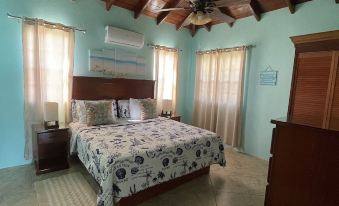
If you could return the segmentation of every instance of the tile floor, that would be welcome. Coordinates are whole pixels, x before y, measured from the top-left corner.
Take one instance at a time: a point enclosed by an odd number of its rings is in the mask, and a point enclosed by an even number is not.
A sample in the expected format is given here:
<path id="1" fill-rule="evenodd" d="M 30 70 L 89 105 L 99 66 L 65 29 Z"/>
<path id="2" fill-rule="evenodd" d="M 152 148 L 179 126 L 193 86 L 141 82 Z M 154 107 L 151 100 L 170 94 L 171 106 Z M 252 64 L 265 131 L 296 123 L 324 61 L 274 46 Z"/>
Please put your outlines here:
<path id="1" fill-rule="evenodd" d="M 141 204 L 141 206 L 236 206 L 263 206 L 266 182 L 268 162 L 263 160 L 236 152 L 227 148 L 226 153 L 227 166 L 223 168 L 217 165 L 211 167 L 210 175 L 203 176 L 190 182 Z M 96 185 L 80 163 L 73 163 L 71 169 L 38 176 L 35 176 L 34 165 L 29 165 L 0 170 L 0 206 L 34 206 L 38 205 L 33 185 L 34 182 L 56 176 L 77 171 L 80 171 L 93 187 L 97 190 Z"/>

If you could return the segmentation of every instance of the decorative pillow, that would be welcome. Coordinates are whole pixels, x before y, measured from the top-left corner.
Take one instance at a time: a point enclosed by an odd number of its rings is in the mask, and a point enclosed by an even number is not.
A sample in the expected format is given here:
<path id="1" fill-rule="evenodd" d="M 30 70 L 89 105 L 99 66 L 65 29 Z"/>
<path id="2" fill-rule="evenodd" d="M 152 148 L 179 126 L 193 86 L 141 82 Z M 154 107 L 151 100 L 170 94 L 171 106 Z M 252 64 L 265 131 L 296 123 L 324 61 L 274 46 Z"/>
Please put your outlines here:
<path id="1" fill-rule="evenodd" d="M 101 125 L 106 124 L 110 124 L 114 123 L 115 117 L 114 119 L 113 105 L 111 101 L 87 101 L 85 102 L 86 112 L 86 122 L 87 126 Z"/>
<path id="2" fill-rule="evenodd" d="M 118 112 L 119 118 L 130 118 L 130 104 L 129 100 L 118 100 Z"/>
<path id="3" fill-rule="evenodd" d="M 156 100 L 154 99 L 144 99 L 140 100 L 142 106 L 141 115 L 141 120 L 143 120 L 155 118 L 158 116 L 157 113 L 157 107 Z"/>
<path id="4" fill-rule="evenodd" d="M 131 119 L 134 120 L 144 120 L 148 119 L 155 118 L 157 117 L 156 100 L 152 99 L 132 99 L 131 97 L 130 102 L 130 107 Z"/>
<path id="5" fill-rule="evenodd" d="M 76 104 L 76 100 L 71 100 L 71 108 L 72 122 L 77 122 L 79 121 L 79 117 L 77 111 Z"/>
<path id="6" fill-rule="evenodd" d="M 75 115 L 78 122 L 83 124 L 87 124 L 87 113 L 85 105 L 86 102 L 110 102 L 112 105 L 113 117 L 114 121 L 117 117 L 117 107 L 116 100 L 112 99 L 114 100 L 100 100 L 96 101 L 78 100 L 74 100 L 75 104 L 75 111 L 76 111 L 74 115 Z M 73 115 L 73 109 L 72 111 L 72 117 Z"/>
<path id="7" fill-rule="evenodd" d="M 86 124 L 86 115 L 85 100 L 75 100 L 76 108 L 76 110 L 78 122 L 83 123 L 81 124 Z"/>

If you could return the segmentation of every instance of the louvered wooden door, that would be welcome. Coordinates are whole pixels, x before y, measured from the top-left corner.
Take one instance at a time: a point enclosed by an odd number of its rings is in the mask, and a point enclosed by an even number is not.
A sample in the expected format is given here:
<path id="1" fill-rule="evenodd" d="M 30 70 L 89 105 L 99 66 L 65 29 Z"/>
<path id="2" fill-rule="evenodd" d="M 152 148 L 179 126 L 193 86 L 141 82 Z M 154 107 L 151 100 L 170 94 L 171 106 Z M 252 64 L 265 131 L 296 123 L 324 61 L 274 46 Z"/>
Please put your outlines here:
<path id="1" fill-rule="evenodd" d="M 333 53 L 332 66 L 332 71 L 333 75 L 332 78 L 331 95 L 329 105 L 329 112 L 327 120 L 327 126 L 329 129 L 338 130 L 339 132 L 339 51 L 337 51 Z"/>
<path id="2" fill-rule="evenodd" d="M 291 95 L 292 95 L 292 99 L 290 107 L 290 112 L 289 117 L 293 122 L 318 127 L 325 127 L 326 121 L 326 117 L 328 110 L 329 92 L 332 60 L 333 52 L 329 51 L 325 51 L 321 52 L 306 52 L 297 54 L 296 61 L 294 78 L 294 82 Z"/>

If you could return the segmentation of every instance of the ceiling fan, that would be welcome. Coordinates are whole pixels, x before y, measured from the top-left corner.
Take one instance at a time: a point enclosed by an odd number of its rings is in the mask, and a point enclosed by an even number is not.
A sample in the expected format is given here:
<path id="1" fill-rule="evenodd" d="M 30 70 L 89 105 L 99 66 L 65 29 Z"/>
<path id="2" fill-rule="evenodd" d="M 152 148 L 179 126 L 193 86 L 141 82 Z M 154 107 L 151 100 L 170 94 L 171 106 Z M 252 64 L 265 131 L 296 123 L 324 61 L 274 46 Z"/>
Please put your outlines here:
<path id="1" fill-rule="evenodd" d="M 191 11 L 190 15 L 188 16 L 182 26 L 186 26 L 190 24 L 199 25 L 204 25 L 212 21 L 212 17 L 215 17 L 226 22 L 230 24 L 234 22 L 236 20 L 235 19 L 223 13 L 218 9 L 221 7 L 226 7 L 230 6 L 247 4 L 251 1 L 249 0 L 189 0 L 189 6 L 187 7 L 179 7 L 160 9 L 154 10 L 159 12 L 166 11 L 177 11 L 184 10 Z"/>

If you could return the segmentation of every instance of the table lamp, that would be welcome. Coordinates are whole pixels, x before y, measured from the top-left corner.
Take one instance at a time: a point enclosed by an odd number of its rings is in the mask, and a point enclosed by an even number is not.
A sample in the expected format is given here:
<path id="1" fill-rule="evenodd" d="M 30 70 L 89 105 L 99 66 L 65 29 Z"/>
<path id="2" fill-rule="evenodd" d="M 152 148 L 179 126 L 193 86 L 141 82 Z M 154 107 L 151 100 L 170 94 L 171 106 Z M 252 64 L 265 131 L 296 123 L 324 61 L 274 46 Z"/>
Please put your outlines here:
<path id="1" fill-rule="evenodd" d="M 54 102 L 45 102 L 44 107 L 44 125 L 45 129 L 55 129 L 59 128 L 58 117 L 58 103 Z"/>
<path id="2" fill-rule="evenodd" d="M 170 117 L 172 116 L 172 100 L 164 99 L 162 105 L 162 112 L 161 116 Z"/>

